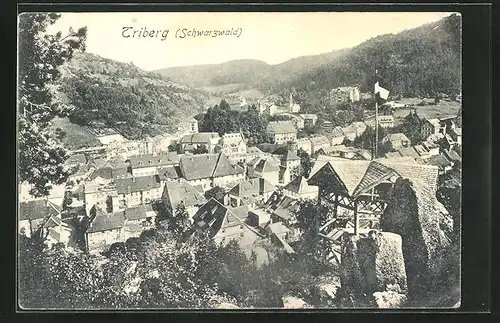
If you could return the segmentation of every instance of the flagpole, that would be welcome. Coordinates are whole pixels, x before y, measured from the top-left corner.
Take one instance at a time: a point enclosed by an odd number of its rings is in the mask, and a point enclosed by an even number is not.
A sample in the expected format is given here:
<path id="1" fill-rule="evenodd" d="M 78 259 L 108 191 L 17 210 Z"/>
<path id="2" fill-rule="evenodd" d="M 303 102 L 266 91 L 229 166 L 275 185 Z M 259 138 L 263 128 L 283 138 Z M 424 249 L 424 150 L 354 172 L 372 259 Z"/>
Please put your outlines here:
<path id="1" fill-rule="evenodd" d="M 378 154 L 378 106 L 377 93 L 375 93 L 375 136 L 375 144 L 374 150 L 375 152 L 373 157 L 372 155 L 372 159 L 377 158 Z M 376 76 L 376 80 L 378 83 L 378 72 L 377 70 L 375 72 Z"/>

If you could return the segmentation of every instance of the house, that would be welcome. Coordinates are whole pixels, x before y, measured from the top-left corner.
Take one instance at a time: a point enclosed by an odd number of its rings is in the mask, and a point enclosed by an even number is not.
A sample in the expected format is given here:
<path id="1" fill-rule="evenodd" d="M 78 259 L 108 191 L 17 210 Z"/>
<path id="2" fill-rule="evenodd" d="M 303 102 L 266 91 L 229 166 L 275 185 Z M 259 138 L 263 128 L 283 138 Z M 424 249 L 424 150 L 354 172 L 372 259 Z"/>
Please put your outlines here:
<path id="1" fill-rule="evenodd" d="M 322 148 L 331 146 L 330 145 L 330 140 L 325 136 L 319 136 L 315 137 L 311 137 L 310 139 L 311 143 L 311 149 L 314 155 L 314 153 L 315 153 Z"/>
<path id="2" fill-rule="evenodd" d="M 96 215 L 93 218 L 88 228 L 85 233 L 85 237 L 86 249 L 89 251 L 101 251 L 106 247 L 114 243 L 124 241 L 122 232 L 125 224 L 125 219 L 124 212 L 109 213 L 105 213 L 97 209 Z"/>
<path id="3" fill-rule="evenodd" d="M 157 216 L 157 212 L 153 210 L 152 206 L 149 204 L 147 205 L 141 205 L 134 207 L 125 209 L 124 212 L 125 221 L 123 226 L 121 240 L 125 241 L 129 238 L 133 237 L 137 237 L 144 231 L 155 227 L 155 223 Z"/>
<path id="4" fill-rule="evenodd" d="M 462 145 L 462 128 L 460 127 L 456 127 L 450 130 L 449 134 L 454 141 L 459 145 Z"/>
<path id="5" fill-rule="evenodd" d="M 150 153 L 155 154 L 164 153 L 169 151 L 168 147 L 173 143 L 175 139 L 174 136 L 173 136 L 166 133 L 162 134 L 159 134 L 155 136 L 150 139 L 153 145 L 152 152 Z"/>
<path id="6" fill-rule="evenodd" d="M 439 155 L 439 146 L 437 143 L 429 141 L 426 141 L 422 143 L 422 145 L 428 152 L 429 156 Z"/>
<path id="7" fill-rule="evenodd" d="M 313 127 L 316 123 L 318 119 L 317 115 L 315 114 L 299 114 L 300 117 L 303 121 L 303 127 L 307 126 L 309 127 Z"/>
<path id="8" fill-rule="evenodd" d="M 421 158 L 426 158 L 430 156 L 429 151 L 430 150 L 427 150 L 423 144 L 419 145 L 416 145 L 413 147 L 417 153 L 420 159 Z"/>
<path id="9" fill-rule="evenodd" d="M 236 240 L 242 249 L 251 249 L 254 244 L 262 238 L 265 238 L 257 230 L 253 229 L 250 225 L 246 224 L 244 219 L 239 218 L 229 207 L 223 205 L 213 198 L 200 208 L 193 218 L 194 226 L 197 230 L 206 230 L 209 232 L 209 236 L 218 244 L 226 245 L 230 240 Z"/>
<path id="10" fill-rule="evenodd" d="M 199 128 L 198 127 L 198 122 L 196 119 L 192 118 L 190 120 L 183 122 L 180 123 L 178 127 L 178 131 L 186 133 L 190 133 L 195 134 L 193 133 L 198 133 Z"/>
<path id="11" fill-rule="evenodd" d="M 316 199 L 318 196 L 318 186 L 312 186 L 308 184 L 306 179 L 302 176 L 296 178 L 283 187 L 283 195 L 289 197 L 293 199 Z"/>
<path id="12" fill-rule="evenodd" d="M 158 174 L 158 168 L 170 166 L 178 166 L 180 162 L 179 157 L 176 152 L 165 152 L 167 153 L 151 154 L 139 155 L 135 156 L 131 156 L 129 160 L 129 166 L 132 171 L 132 176 L 150 176 Z"/>
<path id="13" fill-rule="evenodd" d="M 456 127 L 456 123 L 455 122 L 457 118 L 456 116 L 451 116 L 449 117 L 444 117 L 439 119 L 440 122 L 441 132 L 444 135 L 448 134 L 450 131 Z"/>
<path id="14" fill-rule="evenodd" d="M 343 142 L 345 137 L 342 129 L 340 126 L 337 126 L 330 132 L 326 135 L 330 142 L 330 146 L 341 145 Z"/>
<path id="15" fill-rule="evenodd" d="M 309 138 L 301 138 L 296 140 L 295 145 L 297 151 L 301 149 L 302 150 L 310 155 L 312 154 L 312 147 L 311 142 Z"/>
<path id="16" fill-rule="evenodd" d="M 95 181 L 93 182 L 88 182 L 84 184 L 84 192 L 85 210 L 87 215 L 90 215 L 90 210 L 95 206 L 110 213 L 119 209 L 118 197 L 117 188 L 114 183 L 115 182 L 110 181 L 100 182 Z"/>
<path id="17" fill-rule="evenodd" d="M 453 163 L 447 158 L 443 155 L 439 154 L 441 155 L 434 155 L 424 160 L 422 160 L 422 162 L 428 165 L 437 166 L 439 171 L 440 175 L 444 174 L 451 170 L 453 166 Z"/>
<path id="18" fill-rule="evenodd" d="M 300 105 L 294 102 L 293 97 L 293 92 L 291 92 L 290 95 L 289 109 L 290 113 L 299 113 L 300 111 Z"/>
<path id="19" fill-rule="evenodd" d="M 159 167 L 158 170 L 158 174 L 161 185 L 164 186 L 165 182 L 168 181 L 178 180 L 182 176 L 181 174 L 180 167 L 178 166 L 166 166 L 164 167 Z"/>
<path id="20" fill-rule="evenodd" d="M 327 133 L 332 132 L 334 128 L 333 123 L 330 121 L 323 121 L 322 126 L 323 131 Z"/>
<path id="21" fill-rule="evenodd" d="M 96 127 L 88 128 L 89 131 L 93 133 L 100 142 L 104 145 L 108 145 L 114 142 L 122 142 L 126 140 L 123 136 L 114 129 L 105 127 L 106 126 L 98 126 Z"/>
<path id="22" fill-rule="evenodd" d="M 247 151 L 247 145 L 243 136 L 241 133 L 227 133 L 222 136 L 219 143 L 220 147 L 220 152 L 224 153 L 225 155 L 230 156 L 236 154 L 245 154 Z"/>
<path id="23" fill-rule="evenodd" d="M 276 222 L 272 223 L 269 223 L 265 228 L 265 229 L 269 234 L 270 235 L 275 235 L 279 238 L 285 240 L 285 241 L 289 239 L 289 235 L 291 235 L 292 231 L 286 226 L 281 222 Z"/>
<path id="24" fill-rule="evenodd" d="M 406 157 L 419 158 L 420 156 L 416 150 L 415 151 L 414 147 L 403 147 L 405 148 L 400 148 L 397 150 L 400 154 L 402 157 Z"/>
<path id="25" fill-rule="evenodd" d="M 330 100 L 333 105 L 339 105 L 337 104 L 356 102 L 360 101 L 360 92 L 358 87 L 356 86 L 347 86 L 345 87 L 341 87 L 335 88 L 330 91 Z"/>
<path id="26" fill-rule="evenodd" d="M 180 152 L 182 153 L 189 152 L 196 149 L 201 149 L 202 147 L 207 150 L 208 153 L 214 153 L 217 146 L 220 140 L 219 134 L 215 132 L 206 132 L 202 133 L 195 133 L 187 135 L 181 138 L 180 143 Z"/>
<path id="27" fill-rule="evenodd" d="M 439 119 L 425 119 L 424 117 L 421 127 L 420 131 L 423 137 L 426 138 L 434 134 L 435 135 L 439 134 L 441 131 L 441 124 Z"/>
<path id="28" fill-rule="evenodd" d="M 216 154 L 206 154 L 187 156 L 182 156 L 180 160 L 180 170 L 183 177 L 192 185 L 196 187 L 199 186 L 203 192 L 204 192 L 216 186 L 227 187 L 242 181 L 245 179 L 245 169 L 238 165 L 232 163 L 226 155 L 222 153 Z"/>
<path id="29" fill-rule="evenodd" d="M 152 176 L 145 176 L 126 178 L 115 179 L 116 191 L 116 195 L 112 197 L 113 201 L 113 206 L 120 210 L 144 204 L 152 203 L 161 199 L 162 193 L 160 179 L 158 175 Z"/>
<path id="30" fill-rule="evenodd" d="M 207 201 L 201 192 L 197 190 L 184 179 L 179 179 L 181 180 L 166 182 L 162 196 L 162 201 L 167 211 L 172 214 L 181 203 L 185 206 L 186 210 L 190 217 L 194 215 L 202 205 L 204 205 Z"/>
<path id="31" fill-rule="evenodd" d="M 298 210 L 299 204 L 297 199 L 291 198 L 287 196 L 283 196 L 279 201 L 276 206 L 271 207 L 267 210 L 271 212 L 271 223 L 281 222 L 288 227 L 293 227 L 296 223 L 296 219 L 295 215 Z"/>
<path id="32" fill-rule="evenodd" d="M 378 115 L 377 117 L 373 116 L 367 118 L 364 123 L 368 126 L 372 127 L 374 130 L 376 125 L 375 119 L 379 120 L 378 121 L 378 125 L 383 128 L 393 128 L 395 124 L 394 117 L 393 115 Z"/>
<path id="33" fill-rule="evenodd" d="M 280 170 L 279 165 L 281 164 L 275 162 L 271 162 L 272 158 L 268 157 L 264 158 L 259 157 L 254 159 L 248 163 L 248 178 L 257 178 L 259 177 L 264 178 L 272 184 L 272 185 L 277 186 L 279 183 L 279 172 Z"/>
<path id="34" fill-rule="evenodd" d="M 66 222 L 57 216 L 51 215 L 47 220 L 42 226 L 41 234 L 44 240 L 44 244 L 49 248 L 56 244 L 63 244 L 66 248 L 70 241 L 70 237 L 74 228 Z"/>
<path id="35" fill-rule="evenodd" d="M 251 225 L 255 227 L 264 227 L 271 219 L 271 214 L 265 210 L 263 209 L 253 209 L 255 210 L 250 210 L 248 216 L 248 223 Z"/>
<path id="36" fill-rule="evenodd" d="M 279 179 L 279 183 L 285 185 L 294 179 L 295 174 L 297 169 L 299 168 L 301 163 L 301 159 L 297 155 L 295 151 L 290 149 L 285 152 L 281 158 L 280 174 Z"/>
<path id="37" fill-rule="evenodd" d="M 399 148 L 410 147 L 411 143 L 409 139 L 402 133 L 395 133 L 393 134 L 389 134 L 382 139 L 382 144 L 387 144 L 390 149 L 393 150 L 398 150 Z"/>
<path id="38" fill-rule="evenodd" d="M 24 201 L 19 204 L 18 231 L 21 234 L 29 238 L 38 232 L 50 217 L 61 218 L 61 208 L 53 203 L 44 199 L 35 199 L 37 200 Z"/>
<path id="39" fill-rule="evenodd" d="M 264 178 L 253 178 L 239 183 L 232 188 L 226 195 L 225 200 L 225 204 L 234 207 L 238 207 L 242 205 L 247 205 L 250 209 L 255 208 L 257 204 L 262 202 L 266 202 L 268 198 L 272 195 L 276 187 Z"/>
<path id="40" fill-rule="evenodd" d="M 349 126 L 342 128 L 345 138 L 351 141 L 360 136 L 364 133 L 367 127 L 365 123 L 361 122 L 354 122 L 349 125 Z"/>
<path id="41" fill-rule="evenodd" d="M 278 144 L 283 144 L 289 142 L 295 142 L 297 135 L 297 130 L 293 123 L 289 121 L 273 121 L 275 122 L 270 122 L 267 128 L 267 132 L 271 143 Z"/>

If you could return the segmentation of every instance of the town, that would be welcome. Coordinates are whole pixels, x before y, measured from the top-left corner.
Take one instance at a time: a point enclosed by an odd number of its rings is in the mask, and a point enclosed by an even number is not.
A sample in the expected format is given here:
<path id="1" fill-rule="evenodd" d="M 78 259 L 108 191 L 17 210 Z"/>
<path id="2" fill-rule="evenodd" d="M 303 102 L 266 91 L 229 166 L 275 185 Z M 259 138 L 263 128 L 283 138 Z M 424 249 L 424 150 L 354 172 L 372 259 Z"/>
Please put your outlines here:
<path id="1" fill-rule="evenodd" d="M 227 13 L 224 17 L 200 12 L 189 18 L 194 30 L 240 30 L 230 43 L 214 36 L 190 42 L 189 51 L 174 44 L 138 37 L 133 42 L 120 34 L 123 25 L 162 31 L 165 18 L 144 13 L 124 14 L 115 38 L 106 43 L 98 39 L 111 20 L 104 13 L 27 13 L 19 17 L 18 137 L 18 195 L 17 214 L 18 306 L 24 310 L 97 309 L 259 309 L 458 308 L 461 302 L 462 151 L 461 22 L 460 14 L 438 13 L 410 23 L 412 13 L 303 13 L 275 15 L 265 20 L 261 15 Z M 358 44 L 327 36 L 297 47 L 289 36 L 278 40 L 265 25 L 251 47 L 244 47 L 255 27 L 267 21 L 287 27 L 279 30 L 284 34 L 301 16 L 302 27 L 292 32 L 338 29 L 338 20 L 330 15 L 350 15 L 352 32 L 361 34 Z M 371 30 L 391 16 L 402 23 L 391 32 Z M 185 22 L 184 13 L 161 13 L 171 21 Z M 365 15 L 375 17 L 371 26 L 365 25 Z M 216 55 L 209 59 L 204 53 L 215 49 Z"/>
<path id="2" fill-rule="evenodd" d="M 27 185 L 21 186 L 19 232 L 28 237 L 39 234 L 49 249 L 55 245 L 99 255 L 113 246 L 134 238 L 176 216 L 180 206 L 187 212 L 192 227 L 207 231 L 217 244 L 226 244 L 235 239 L 249 257 L 262 240 L 267 240 L 291 255 L 300 233 L 295 215 L 301 201 L 325 199 L 332 211 L 325 224 L 319 228 L 319 234 L 329 244 L 328 262 L 340 265 L 344 256 L 341 249 L 343 232 L 364 236 L 374 229 L 380 229 L 380 218 L 390 203 L 389 192 L 398 182 L 398 178 L 411 179 L 417 205 L 428 203 L 437 218 L 449 218 L 448 210 L 435 198 L 439 179 L 461 166 L 461 128 L 457 123 L 457 115 L 436 119 L 423 119 L 419 130 L 421 141 L 414 143 L 403 133 L 390 131 L 395 128 L 394 115 L 386 113 L 341 127 L 325 121 L 319 128 L 321 133 L 298 138 L 298 133 L 306 127 L 317 127 L 318 117 L 314 114 L 303 114 L 291 95 L 289 105 L 279 106 L 275 103 L 260 102 L 258 114 L 268 118 L 285 117 L 283 121 L 270 121 L 266 129 L 267 153 L 249 144 L 243 133 L 199 132 L 199 120 L 192 118 L 179 125 L 177 133 L 160 135 L 144 140 L 129 140 L 114 129 L 105 127 L 92 129 L 102 145 L 73 151 L 64 164 L 73 171 L 66 184 L 54 187 L 47 198 L 35 199 L 29 196 Z M 354 147 L 351 143 L 374 127 L 376 121 L 387 134 L 379 140 L 386 153 L 375 158 L 373 149 Z M 354 86 L 332 90 L 336 102 L 354 103 L 360 100 L 359 89 Z M 417 107 L 412 107 L 408 115 L 416 114 Z M 270 146 L 280 153 L 269 152 Z M 397 224 L 386 224 L 387 229 Z"/>

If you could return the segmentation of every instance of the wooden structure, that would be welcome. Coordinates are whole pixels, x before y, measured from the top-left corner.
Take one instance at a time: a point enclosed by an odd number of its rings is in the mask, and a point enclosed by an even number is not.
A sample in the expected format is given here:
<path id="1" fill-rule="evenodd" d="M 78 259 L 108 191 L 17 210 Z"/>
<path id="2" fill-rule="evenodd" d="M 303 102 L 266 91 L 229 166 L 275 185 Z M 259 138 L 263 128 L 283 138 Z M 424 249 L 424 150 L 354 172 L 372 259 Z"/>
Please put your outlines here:
<path id="1" fill-rule="evenodd" d="M 367 232 L 376 227 L 380 217 L 385 209 L 389 192 L 395 180 L 400 175 L 394 170 L 377 161 L 357 160 L 348 160 L 335 158 L 321 157 L 317 162 L 308 183 L 319 187 L 319 202 L 331 205 L 332 211 L 329 216 L 327 223 L 320 227 L 320 235 L 332 243 L 332 258 L 336 258 L 337 262 L 340 262 L 340 240 L 344 232 L 350 232 L 356 235 Z"/>

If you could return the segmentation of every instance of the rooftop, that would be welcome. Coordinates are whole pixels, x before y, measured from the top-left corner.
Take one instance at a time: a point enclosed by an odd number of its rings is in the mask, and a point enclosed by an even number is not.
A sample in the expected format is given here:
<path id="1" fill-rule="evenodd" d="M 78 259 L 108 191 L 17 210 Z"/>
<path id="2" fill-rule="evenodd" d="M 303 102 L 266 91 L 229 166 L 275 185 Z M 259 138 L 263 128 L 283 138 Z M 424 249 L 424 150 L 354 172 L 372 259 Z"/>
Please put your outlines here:
<path id="1" fill-rule="evenodd" d="M 93 233 L 111 230 L 119 229 L 123 228 L 125 221 L 125 217 L 123 212 L 119 212 L 115 213 L 106 214 L 98 213 L 90 225 L 86 232 L 89 233 Z"/>
<path id="2" fill-rule="evenodd" d="M 126 220 L 132 220 L 132 221 L 144 219 L 145 219 L 153 214 L 151 213 L 157 213 L 151 208 L 153 207 L 150 204 L 146 205 L 140 205 L 135 207 L 129 208 L 124 211 L 124 215 Z"/>
<path id="3" fill-rule="evenodd" d="M 164 193 L 164 197 L 172 209 L 174 209 L 182 202 L 187 207 L 202 205 L 206 203 L 206 199 L 202 194 L 186 181 L 182 179 L 178 181 L 167 181 L 165 185 Z"/>
<path id="4" fill-rule="evenodd" d="M 36 199 L 38 200 L 33 200 L 20 203 L 19 208 L 19 220 L 21 221 L 31 219 L 33 220 L 38 219 L 42 219 L 51 216 L 56 216 L 60 214 L 61 208 L 54 204 L 44 199 Z"/>
<path id="5" fill-rule="evenodd" d="M 136 169 L 146 167 L 159 167 L 173 165 L 179 163 L 179 158 L 176 152 L 167 152 L 169 153 L 151 154 L 139 155 L 130 157 L 130 161 L 132 168 Z"/>
<path id="6" fill-rule="evenodd" d="M 211 143 L 213 139 L 217 139 L 217 141 L 220 137 L 218 133 L 214 132 L 199 132 L 201 133 L 196 133 L 187 135 L 182 138 L 180 142 L 184 144 Z"/>
<path id="7" fill-rule="evenodd" d="M 118 194 L 127 194 L 127 193 L 143 191 L 153 189 L 160 188 L 160 184 L 159 175 L 153 176 L 145 176 L 126 178 L 120 178 L 115 180 L 116 189 Z"/>

